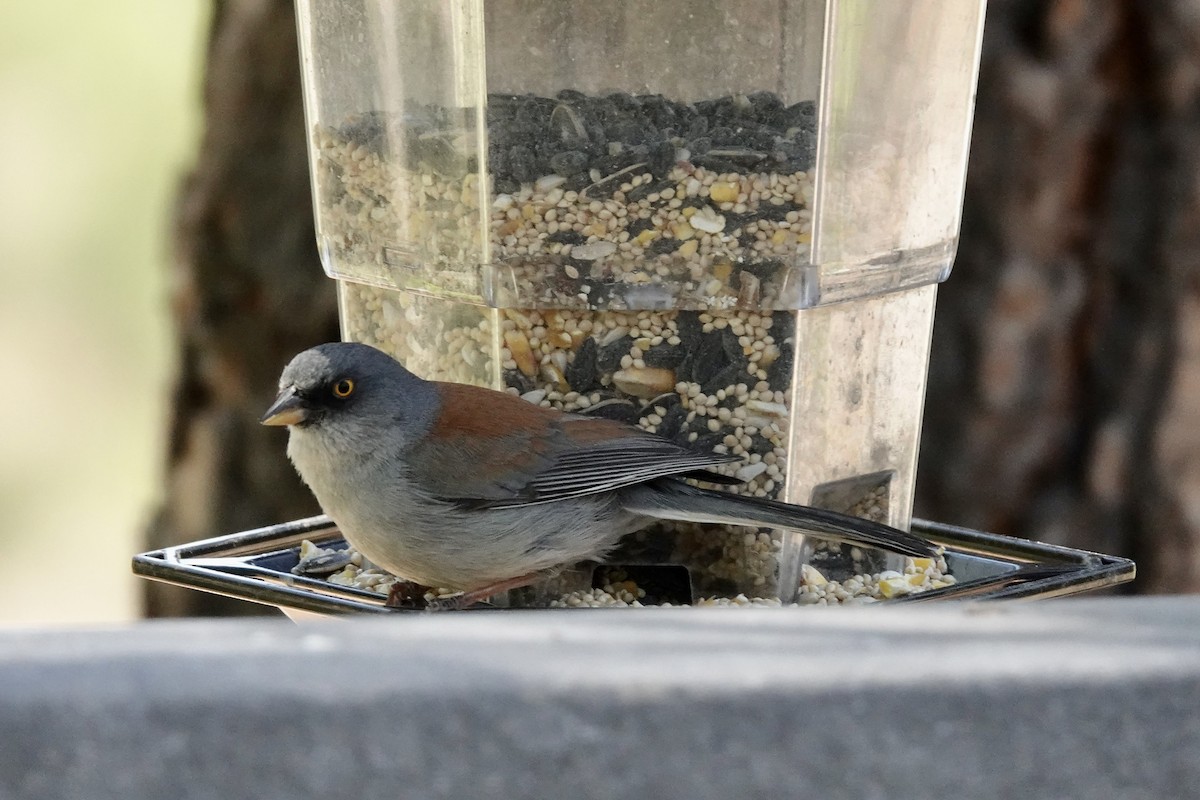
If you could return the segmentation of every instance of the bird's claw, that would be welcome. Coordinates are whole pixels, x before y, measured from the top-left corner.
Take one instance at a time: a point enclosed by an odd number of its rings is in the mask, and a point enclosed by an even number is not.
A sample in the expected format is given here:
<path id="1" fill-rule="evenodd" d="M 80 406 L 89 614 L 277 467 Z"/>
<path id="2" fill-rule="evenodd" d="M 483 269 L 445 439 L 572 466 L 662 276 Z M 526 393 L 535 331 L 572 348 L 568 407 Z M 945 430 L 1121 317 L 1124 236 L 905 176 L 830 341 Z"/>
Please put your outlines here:
<path id="1" fill-rule="evenodd" d="M 426 607 L 425 595 L 428 588 L 408 581 L 398 581 L 391 585 L 385 607 L 409 610 L 418 610 Z"/>

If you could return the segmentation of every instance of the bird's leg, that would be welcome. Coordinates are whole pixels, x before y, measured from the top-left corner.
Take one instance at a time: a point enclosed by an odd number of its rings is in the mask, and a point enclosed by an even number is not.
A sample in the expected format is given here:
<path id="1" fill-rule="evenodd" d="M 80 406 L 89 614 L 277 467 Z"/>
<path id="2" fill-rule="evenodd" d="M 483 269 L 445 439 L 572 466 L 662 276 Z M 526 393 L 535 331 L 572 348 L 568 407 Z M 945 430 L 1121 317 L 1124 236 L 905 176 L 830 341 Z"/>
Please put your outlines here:
<path id="1" fill-rule="evenodd" d="M 425 607 L 425 595 L 429 588 L 413 582 L 401 580 L 397 580 L 391 587 L 385 605 L 389 607 L 408 609 L 419 609 Z"/>
<path id="2" fill-rule="evenodd" d="M 436 611 L 461 610 L 488 599 L 501 592 L 525 586 L 535 581 L 542 573 L 534 572 L 467 591 L 461 594 L 427 602 L 425 607 L 429 610 Z"/>

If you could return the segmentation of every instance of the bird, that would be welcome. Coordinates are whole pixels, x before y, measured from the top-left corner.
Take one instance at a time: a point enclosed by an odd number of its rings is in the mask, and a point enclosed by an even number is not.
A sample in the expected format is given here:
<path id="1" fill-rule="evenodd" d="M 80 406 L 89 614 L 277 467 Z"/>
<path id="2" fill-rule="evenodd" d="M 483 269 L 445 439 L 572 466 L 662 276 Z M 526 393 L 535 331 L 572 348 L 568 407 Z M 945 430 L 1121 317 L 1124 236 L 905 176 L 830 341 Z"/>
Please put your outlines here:
<path id="1" fill-rule="evenodd" d="M 934 545 L 906 531 L 845 514 L 698 486 L 686 479 L 717 484 L 736 482 L 712 468 L 739 460 L 736 456 L 698 451 L 624 422 L 541 407 L 506 392 L 465 384 L 424 380 L 382 350 L 360 343 L 336 342 L 319 345 L 296 355 L 281 373 L 278 396 L 259 420 L 264 426 L 288 426 L 287 454 L 298 473 L 347 541 L 370 561 L 414 585 L 458 590 L 454 607 L 463 608 L 532 582 L 557 568 L 590 559 L 600 560 L 626 535 L 659 520 L 780 528 L 922 558 L 935 555 Z"/>

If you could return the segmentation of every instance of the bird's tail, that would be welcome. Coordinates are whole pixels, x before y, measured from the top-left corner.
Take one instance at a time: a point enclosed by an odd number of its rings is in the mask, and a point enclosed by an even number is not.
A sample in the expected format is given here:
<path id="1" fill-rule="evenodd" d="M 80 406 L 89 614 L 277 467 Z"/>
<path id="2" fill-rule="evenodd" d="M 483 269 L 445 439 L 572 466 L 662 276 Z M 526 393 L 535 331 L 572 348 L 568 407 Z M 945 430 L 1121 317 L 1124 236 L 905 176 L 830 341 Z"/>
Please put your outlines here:
<path id="1" fill-rule="evenodd" d="M 629 512 L 659 519 L 706 523 L 790 529 L 811 534 L 819 538 L 878 548 L 912 557 L 933 557 L 937 552 L 932 544 L 910 533 L 879 523 L 833 511 L 695 487 L 677 480 L 668 479 L 626 488 L 621 491 L 622 506 Z"/>

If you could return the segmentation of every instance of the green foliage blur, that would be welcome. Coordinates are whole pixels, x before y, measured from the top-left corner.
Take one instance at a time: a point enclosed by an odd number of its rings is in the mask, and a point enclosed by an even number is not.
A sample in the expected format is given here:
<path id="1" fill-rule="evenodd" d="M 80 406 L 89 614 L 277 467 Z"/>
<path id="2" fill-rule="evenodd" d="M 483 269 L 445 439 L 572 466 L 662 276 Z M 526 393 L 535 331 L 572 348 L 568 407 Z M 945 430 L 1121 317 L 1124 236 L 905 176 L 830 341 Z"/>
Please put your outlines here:
<path id="1" fill-rule="evenodd" d="M 169 324 L 170 224 L 174 199 L 196 149 L 200 130 L 202 60 L 209 10 L 207 0 L 126 0 L 116 3 L 6 3 L 0 10 L 0 256 L 4 264 L 0 291 L 0 371 L 6 385 L 0 393 L 0 558 L 0 623 L 109 622 L 137 615 L 136 585 L 128 566 L 158 496 L 173 342 Z"/>

